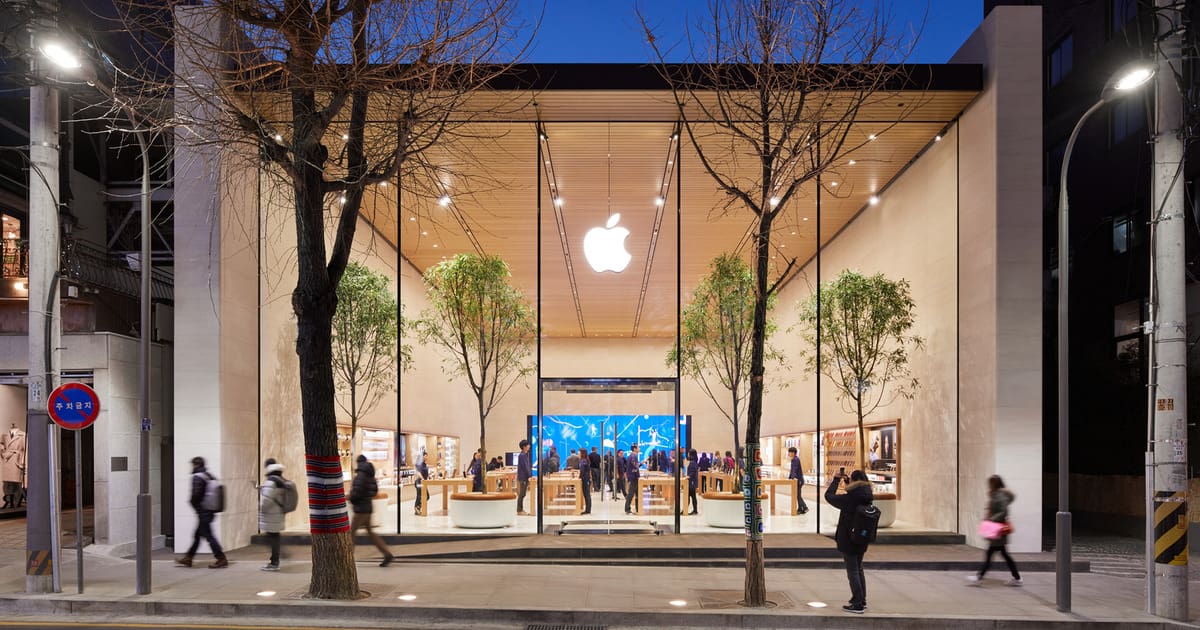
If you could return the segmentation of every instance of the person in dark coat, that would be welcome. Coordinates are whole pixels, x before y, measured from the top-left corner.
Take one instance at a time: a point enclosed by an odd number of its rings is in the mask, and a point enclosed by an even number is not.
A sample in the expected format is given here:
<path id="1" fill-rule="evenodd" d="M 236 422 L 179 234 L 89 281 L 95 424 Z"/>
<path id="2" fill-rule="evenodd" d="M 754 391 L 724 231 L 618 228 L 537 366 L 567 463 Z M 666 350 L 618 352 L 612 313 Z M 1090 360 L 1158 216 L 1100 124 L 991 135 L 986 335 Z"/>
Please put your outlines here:
<path id="1" fill-rule="evenodd" d="M 394 557 L 384 542 L 373 530 L 371 519 L 373 507 L 372 502 L 378 493 L 378 486 L 375 476 L 375 470 L 373 465 L 365 456 L 360 454 L 357 458 L 357 466 L 356 474 L 352 483 L 349 499 L 353 512 L 351 523 L 351 537 L 355 536 L 359 528 L 365 528 L 368 536 L 377 549 L 384 554 L 384 558 L 380 566 L 385 567 L 391 564 Z"/>
<path id="2" fill-rule="evenodd" d="M 1005 486 L 1000 476 L 994 475 L 988 479 L 989 490 L 983 519 L 997 523 L 1007 523 L 1009 519 L 1009 508 L 1015 497 Z M 978 586 L 990 567 L 994 553 L 999 552 L 1005 561 L 1012 577 L 1005 585 L 1012 586 L 1022 586 L 1023 583 L 1016 565 L 1014 561 L 1007 551 L 1007 534 L 1001 534 L 998 538 L 989 540 L 989 545 L 985 552 L 984 562 L 977 575 L 968 576 L 969 583 Z"/>
<path id="3" fill-rule="evenodd" d="M 804 482 L 800 458 L 796 447 L 789 447 L 788 451 L 791 461 L 788 479 L 793 479 L 797 481 L 794 490 L 798 507 L 798 512 L 802 515 L 807 513 L 808 509 L 801 492 Z"/>
<path id="4" fill-rule="evenodd" d="M 691 449 L 687 452 L 686 469 L 686 473 L 688 481 L 688 491 L 691 508 L 689 515 L 694 515 L 698 513 L 698 504 L 696 495 L 699 479 L 698 457 L 696 449 Z"/>
<path id="5" fill-rule="evenodd" d="M 855 543 L 850 536 L 856 508 L 873 503 L 872 486 L 864 472 L 860 470 L 852 471 L 844 494 L 837 494 L 839 483 L 846 477 L 843 468 L 832 480 L 825 494 L 825 500 L 840 511 L 835 536 L 837 549 L 843 556 L 852 597 L 848 605 L 843 606 L 843 610 L 850 613 L 861 614 L 867 609 L 865 575 L 863 569 L 863 559 L 868 545 Z"/>
<path id="6" fill-rule="evenodd" d="M 532 466 L 530 450 L 530 442 L 524 439 L 519 442 L 520 453 L 518 457 L 517 473 L 518 491 L 518 497 L 517 502 L 518 514 L 528 514 L 524 509 L 524 500 L 528 490 L 529 482 L 532 476 Z"/>
<path id="7" fill-rule="evenodd" d="M 580 448 L 579 451 L 578 463 L 579 477 L 581 481 L 581 486 L 585 504 L 585 508 L 581 514 L 586 515 L 591 513 L 592 501 L 591 496 L 593 476 L 591 472 L 591 464 L 589 455 L 586 448 Z"/>
<path id="8" fill-rule="evenodd" d="M 614 460 L 612 450 L 606 450 L 606 451 L 603 457 L 603 469 L 605 481 L 610 495 L 614 494 Z"/>
<path id="9" fill-rule="evenodd" d="M 414 481 L 415 488 L 417 494 L 414 508 L 416 516 L 422 514 L 422 510 L 424 489 L 424 481 L 429 478 L 429 472 L 426 460 L 426 452 L 422 451 L 418 456 L 418 460 L 415 467 L 416 475 Z"/>
<path id="10" fill-rule="evenodd" d="M 545 471 L 547 475 L 555 473 L 560 470 L 561 460 L 559 455 L 555 447 L 551 446 L 546 460 Z"/>
<path id="11" fill-rule="evenodd" d="M 475 451 L 467 474 L 472 478 L 472 492 L 483 492 L 483 477 L 484 475 L 482 459 L 479 451 Z"/>
<path id="12" fill-rule="evenodd" d="M 626 458 L 622 449 L 617 449 L 615 465 L 616 492 L 625 496 L 629 495 L 626 484 Z M 615 492 L 614 499 L 616 499 Z"/>
<path id="13" fill-rule="evenodd" d="M 600 492 L 601 488 L 601 456 L 598 451 L 597 447 L 593 446 L 590 453 L 585 455 L 589 462 L 592 485 L 591 483 L 591 492 Z M 584 457 L 583 452 L 580 457 Z"/>
<path id="14" fill-rule="evenodd" d="M 214 555 L 215 560 L 208 568 L 223 568 L 228 566 L 228 561 L 212 529 L 216 514 L 210 510 L 204 508 L 203 503 L 208 481 L 215 479 L 205 468 L 205 459 L 197 456 L 191 460 L 192 467 L 191 488 L 189 503 L 196 512 L 198 520 L 192 543 L 185 555 L 175 561 L 178 565 L 192 567 L 194 555 L 197 551 L 202 539 L 207 541 Z"/>
<path id="15" fill-rule="evenodd" d="M 638 510 L 639 506 L 633 502 L 634 496 L 638 494 L 639 468 L 640 464 L 638 456 L 639 445 L 635 443 L 631 447 L 630 453 L 626 459 L 626 493 L 625 514 L 629 515 Z M 631 503 L 634 509 L 631 512 Z M 639 499 L 637 503 L 640 503 L 640 496 Z"/>

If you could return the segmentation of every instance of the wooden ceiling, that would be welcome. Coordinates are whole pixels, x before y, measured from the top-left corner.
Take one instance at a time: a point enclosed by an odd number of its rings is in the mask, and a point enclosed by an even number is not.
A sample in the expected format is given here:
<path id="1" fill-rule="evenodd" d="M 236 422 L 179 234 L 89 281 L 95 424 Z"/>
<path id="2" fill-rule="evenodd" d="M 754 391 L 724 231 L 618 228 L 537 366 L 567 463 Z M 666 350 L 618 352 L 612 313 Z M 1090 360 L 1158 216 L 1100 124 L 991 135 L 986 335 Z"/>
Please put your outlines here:
<path id="1" fill-rule="evenodd" d="M 734 251 L 749 256 L 747 234 L 753 215 L 744 209 L 727 210 L 727 197 L 718 191 L 686 136 L 682 140 L 680 165 L 674 164 L 674 111 L 664 91 L 564 90 L 539 94 L 507 121 L 471 122 L 465 140 L 442 147 L 431 158 L 438 171 L 408 175 L 398 204 L 395 185 L 372 187 L 363 210 L 375 229 L 420 271 L 456 253 L 481 251 L 501 256 L 511 267 L 514 282 L 536 305 L 538 286 L 539 199 L 541 203 L 541 305 L 544 334 L 551 337 L 667 337 L 675 335 L 677 271 L 684 303 L 715 255 Z M 961 112 L 978 91 L 957 90 L 911 92 L 910 102 L 920 102 L 897 123 L 894 102 L 864 112 L 850 131 L 851 144 L 862 144 L 823 175 L 820 199 L 822 241 L 826 243 Z M 781 271 L 791 257 L 801 265 L 816 253 L 818 186 L 810 181 L 786 208 L 772 236 L 773 262 Z M 582 243 L 588 229 L 604 225 L 611 213 L 621 213 L 620 225 L 631 231 L 625 245 L 633 260 L 622 273 L 595 273 L 583 258 Z M 547 136 L 539 163 L 539 135 L 534 120 L 541 120 Z M 551 184 L 563 201 L 556 215 Z M 656 220 L 660 236 L 651 248 Z M 666 191 L 663 207 L 655 202 Z"/>

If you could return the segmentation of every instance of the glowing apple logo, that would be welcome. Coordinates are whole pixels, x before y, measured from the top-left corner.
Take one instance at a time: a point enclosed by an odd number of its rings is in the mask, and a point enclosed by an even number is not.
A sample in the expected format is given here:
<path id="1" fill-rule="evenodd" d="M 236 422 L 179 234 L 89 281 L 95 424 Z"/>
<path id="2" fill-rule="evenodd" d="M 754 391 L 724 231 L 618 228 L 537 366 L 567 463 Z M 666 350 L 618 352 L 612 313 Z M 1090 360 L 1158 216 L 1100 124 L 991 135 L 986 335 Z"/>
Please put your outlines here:
<path id="1" fill-rule="evenodd" d="M 631 260 L 631 255 L 625 250 L 624 242 L 630 233 L 625 227 L 615 227 L 620 218 L 620 214 L 613 214 L 609 219 L 605 228 L 596 227 L 588 231 L 583 242 L 585 256 L 592 268 L 597 272 L 609 271 L 618 272 L 623 271 Z"/>

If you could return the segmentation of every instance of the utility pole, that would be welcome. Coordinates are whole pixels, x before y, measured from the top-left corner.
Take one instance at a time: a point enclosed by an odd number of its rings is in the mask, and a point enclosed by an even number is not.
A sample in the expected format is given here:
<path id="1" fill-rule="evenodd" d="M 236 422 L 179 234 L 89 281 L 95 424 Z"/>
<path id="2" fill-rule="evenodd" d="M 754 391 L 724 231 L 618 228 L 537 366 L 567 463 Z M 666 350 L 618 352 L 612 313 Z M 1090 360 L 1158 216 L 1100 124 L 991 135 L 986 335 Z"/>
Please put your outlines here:
<path id="1" fill-rule="evenodd" d="M 59 592 L 57 570 L 58 528 L 51 517 L 55 475 L 56 427 L 50 422 L 47 407 L 47 396 L 58 384 L 55 358 L 61 341 L 61 324 L 57 291 L 59 266 L 59 91 L 47 85 L 37 84 L 30 88 L 30 136 L 29 209 L 30 225 L 28 323 L 29 367 L 28 380 L 26 480 L 27 484 L 26 531 L 26 592 L 31 593 Z M 46 69 L 36 52 L 30 59 L 35 75 Z M 45 30 L 35 27 L 34 37 Z M 49 20 L 49 29 L 54 27 L 53 20 Z"/>
<path id="2" fill-rule="evenodd" d="M 1151 220 L 1153 224 L 1152 277 L 1157 304 L 1153 306 L 1153 383 L 1153 468 L 1153 472 L 1154 612 L 1160 616 L 1183 621 L 1189 618 L 1188 599 L 1187 428 L 1186 415 L 1187 337 L 1184 246 L 1185 232 L 1182 126 L 1182 95 L 1176 80 L 1183 73 L 1181 51 L 1183 39 L 1182 3 L 1177 0 L 1156 0 L 1156 24 L 1167 26 L 1156 41 L 1155 125 Z"/>

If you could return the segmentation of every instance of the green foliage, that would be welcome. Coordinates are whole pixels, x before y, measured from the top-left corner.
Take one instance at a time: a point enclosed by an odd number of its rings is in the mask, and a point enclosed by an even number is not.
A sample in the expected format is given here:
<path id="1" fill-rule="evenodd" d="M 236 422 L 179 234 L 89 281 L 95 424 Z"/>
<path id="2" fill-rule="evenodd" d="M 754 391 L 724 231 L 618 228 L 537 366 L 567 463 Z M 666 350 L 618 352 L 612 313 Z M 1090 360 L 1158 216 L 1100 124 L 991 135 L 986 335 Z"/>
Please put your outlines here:
<path id="1" fill-rule="evenodd" d="M 332 362 L 337 388 L 343 395 L 336 398 L 337 404 L 351 416 L 352 435 L 362 414 L 371 412 L 386 392 L 395 391 L 396 344 L 398 336 L 397 320 L 398 314 L 397 300 L 390 291 L 387 277 L 372 271 L 361 263 L 349 262 L 336 289 L 338 304 L 332 323 Z"/>
<path id="2" fill-rule="evenodd" d="M 680 340 L 681 372 L 697 381 L 705 392 L 733 426 L 735 452 L 740 452 L 739 421 L 749 396 L 753 334 L 753 319 L 756 299 L 754 273 L 743 259 L 730 254 L 721 254 L 710 263 L 708 273 L 694 290 L 691 301 L 683 310 Z M 764 346 L 764 363 L 782 367 L 784 356 L 769 345 Z M 667 365 L 675 365 L 677 360 L 676 348 L 671 348 L 667 356 Z M 776 329 L 776 325 L 768 320 L 766 332 L 767 339 Z M 768 312 L 776 301 L 773 294 L 767 301 Z"/>
<path id="3" fill-rule="evenodd" d="M 399 363 L 402 372 L 407 372 L 411 369 L 413 364 L 412 349 L 411 345 L 405 344 L 401 340 Z M 413 321 L 405 317 L 403 303 L 400 306 L 399 324 L 400 338 L 403 339 L 407 331 L 413 327 Z"/>
<path id="4" fill-rule="evenodd" d="M 433 345 L 444 351 L 444 371 L 465 377 L 478 401 L 480 428 L 480 449 L 483 461 L 487 461 L 485 444 L 487 416 L 515 384 L 535 369 L 532 357 L 537 328 L 534 310 L 519 290 L 509 284 L 510 274 L 507 264 L 497 256 L 460 254 L 427 269 L 425 273 L 427 293 L 431 306 L 415 324 L 422 342 Z"/>
<path id="5" fill-rule="evenodd" d="M 798 304 L 801 335 L 811 349 L 801 355 L 810 370 L 816 370 L 816 347 L 820 343 L 821 357 L 820 371 L 833 382 L 837 396 L 846 411 L 856 413 L 859 433 L 859 466 L 864 460 L 863 418 L 877 408 L 891 403 L 898 397 L 911 399 L 919 385 L 918 379 L 912 377 L 909 363 L 911 351 L 923 347 L 923 339 L 909 333 L 915 321 L 915 306 L 907 280 L 890 280 L 882 274 L 869 276 L 847 269 L 833 280 L 822 283 L 820 294 L 820 338 L 817 338 L 818 305 L 816 292 Z"/>

